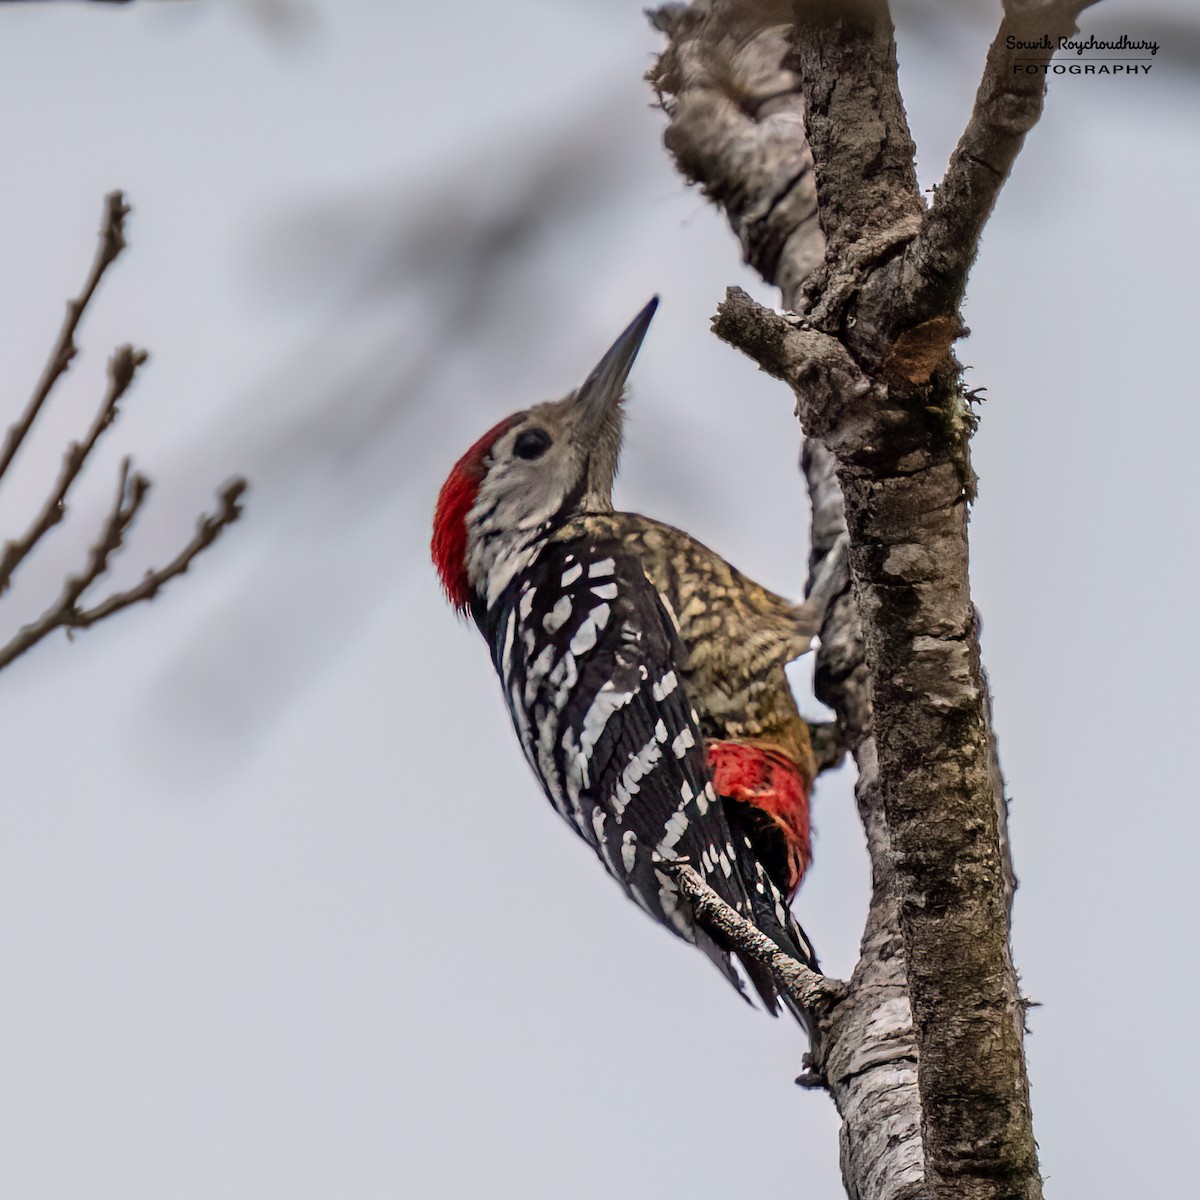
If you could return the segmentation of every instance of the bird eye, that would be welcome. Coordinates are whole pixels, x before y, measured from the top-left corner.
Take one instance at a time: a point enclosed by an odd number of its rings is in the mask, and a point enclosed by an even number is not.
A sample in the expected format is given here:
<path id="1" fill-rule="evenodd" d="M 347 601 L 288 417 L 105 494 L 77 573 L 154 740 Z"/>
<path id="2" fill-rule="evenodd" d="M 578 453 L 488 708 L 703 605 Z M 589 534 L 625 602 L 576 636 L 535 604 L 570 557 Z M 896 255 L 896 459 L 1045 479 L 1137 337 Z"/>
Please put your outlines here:
<path id="1" fill-rule="evenodd" d="M 551 438 L 542 428 L 531 428 L 521 432 L 514 442 L 513 453 L 521 459 L 531 460 L 539 458 L 551 446 Z"/>

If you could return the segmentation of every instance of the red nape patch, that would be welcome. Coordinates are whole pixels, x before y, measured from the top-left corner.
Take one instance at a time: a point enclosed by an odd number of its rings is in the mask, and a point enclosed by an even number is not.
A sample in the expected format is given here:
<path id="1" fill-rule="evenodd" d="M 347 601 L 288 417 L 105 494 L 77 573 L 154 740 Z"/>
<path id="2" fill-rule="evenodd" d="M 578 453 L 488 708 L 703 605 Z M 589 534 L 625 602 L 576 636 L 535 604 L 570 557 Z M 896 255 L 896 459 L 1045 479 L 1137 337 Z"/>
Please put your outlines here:
<path id="1" fill-rule="evenodd" d="M 811 846 L 808 785 L 798 765 L 781 752 L 748 743 L 713 741 L 705 745 L 717 795 L 749 804 L 767 817 L 782 839 L 786 868 L 787 893 L 789 898 L 795 893 L 811 860 Z"/>
<path id="2" fill-rule="evenodd" d="M 447 597 L 457 610 L 465 613 L 470 604 L 470 590 L 466 567 L 467 517 L 474 505 L 480 484 L 484 476 L 484 462 L 495 441 L 518 419 L 513 415 L 500 422 L 473 444 L 454 466 L 440 491 L 435 509 L 431 547 L 432 559 Z"/>

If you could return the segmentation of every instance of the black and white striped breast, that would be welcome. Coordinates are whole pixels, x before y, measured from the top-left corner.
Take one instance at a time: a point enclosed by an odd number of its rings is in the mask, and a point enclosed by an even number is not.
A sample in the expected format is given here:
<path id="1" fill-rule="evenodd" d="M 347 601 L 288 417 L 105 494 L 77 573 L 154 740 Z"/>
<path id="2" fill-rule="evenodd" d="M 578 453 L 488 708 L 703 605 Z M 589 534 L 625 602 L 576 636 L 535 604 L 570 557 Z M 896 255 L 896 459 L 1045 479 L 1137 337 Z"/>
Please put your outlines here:
<path id="1" fill-rule="evenodd" d="M 481 622 L 490 641 L 512 720 L 526 757 L 556 810 L 595 850 L 613 876 L 642 907 L 688 940 L 696 940 L 690 914 L 679 900 L 672 878 L 661 869 L 660 858 L 686 857 L 728 901 L 746 913 L 750 910 L 723 809 L 714 797 L 698 726 L 682 682 L 682 646 L 657 594 L 637 561 L 616 540 L 579 538 L 547 543 L 531 566 L 514 578 L 504 595 Z"/>

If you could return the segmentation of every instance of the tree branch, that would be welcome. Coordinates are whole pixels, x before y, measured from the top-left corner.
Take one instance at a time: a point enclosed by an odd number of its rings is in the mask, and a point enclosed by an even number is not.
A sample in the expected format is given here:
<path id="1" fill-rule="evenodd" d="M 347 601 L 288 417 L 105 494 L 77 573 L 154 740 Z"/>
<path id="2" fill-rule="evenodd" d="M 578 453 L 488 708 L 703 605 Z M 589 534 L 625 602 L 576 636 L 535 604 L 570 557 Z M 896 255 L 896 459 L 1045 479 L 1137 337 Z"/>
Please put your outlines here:
<path id="1" fill-rule="evenodd" d="M 70 624 L 76 628 L 85 628 L 133 604 L 153 599 L 166 582 L 186 573 L 194 558 L 214 543 L 225 529 L 242 515 L 241 499 L 248 487 L 244 479 L 234 478 L 222 487 L 217 496 L 220 503 L 216 513 L 200 515 L 194 535 L 178 554 L 162 567 L 148 570 L 140 583 L 131 588 L 114 593 L 95 606 L 73 612 Z"/>
<path id="2" fill-rule="evenodd" d="M 37 620 L 21 628 L 8 643 L 0 646 L 0 670 L 56 629 L 83 629 L 137 602 L 151 600 L 169 580 L 186 573 L 193 559 L 216 541 L 224 530 L 242 515 L 240 500 L 247 486 L 243 479 L 233 479 L 217 494 L 221 504 L 215 513 L 202 515 L 192 538 L 176 556 L 162 567 L 148 571 L 140 583 L 127 590 L 116 592 L 90 608 L 80 608 L 79 602 L 85 592 L 108 571 L 110 558 L 122 547 L 125 535 L 149 492 L 152 483 L 142 474 L 129 474 L 131 460 L 125 459 L 122 464 L 117 495 L 99 537 L 90 550 L 86 565 L 78 575 L 68 577 L 59 596 Z"/>
<path id="3" fill-rule="evenodd" d="M 130 345 L 117 348 L 108 365 L 108 386 L 98 413 L 82 442 L 72 443 L 66 451 L 58 478 L 40 511 L 22 536 L 6 542 L 0 556 L 0 596 L 9 587 L 12 575 L 45 534 L 55 525 L 62 521 L 66 513 L 65 499 L 95 445 L 117 416 L 117 404 L 132 382 L 136 371 L 147 359 L 146 351 L 135 351 Z"/>
<path id="4" fill-rule="evenodd" d="M 147 497 L 151 482 L 141 473 L 131 473 L 130 460 L 126 457 L 121 464 L 117 495 L 81 572 L 67 578 L 59 595 L 37 619 L 21 627 L 7 643 L 0 645 L 0 670 L 57 629 L 83 629 L 137 602 L 151 600 L 168 581 L 187 572 L 192 560 L 214 542 L 243 513 L 240 502 L 247 484 L 237 477 L 221 488 L 217 512 L 201 517 L 192 539 L 165 566 L 147 572 L 140 583 L 86 608 L 80 603 L 85 592 L 107 573 L 112 556 L 123 546 L 127 533 Z M 65 500 L 99 440 L 118 415 L 118 405 L 148 355 L 127 345 L 118 348 L 108 363 L 108 384 L 101 405 L 82 441 L 70 444 L 47 498 L 22 535 L 5 543 L 0 555 L 0 596 L 7 589 L 16 571 L 66 513 Z M 104 273 L 125 246 L 124 221 L 129 210 L 120 191 L 107 196 L 100 244 L 82 294 L 68 304 L 67 316 L 34 394 L 18 421 L 10 428 L 0 452 L 0 481 L 11 464 L 55 386 L 77 352 L 74 338 L 81 318 Z"/>
<path id="5" fill-rule="evenodd" d="M 663 860 L 662 868 L 674 877 L 680 891 L 690 902 L 695 919 L 724 946 L 728 945 L 742 952 L 769 971 L 800 1010 L 811 1016 L 815 1023 L 826 1018 L 830 1009 L 844 997 L 846 989 L 842 981 L 819 974 L 784 952 L 769 938 L 722 900 L 685 861 Z"/>
<path id="6" fill-rule="evenodd" d="M 827 260 L 842 258 L 849 247 L 922 211 L 914 164 L 915 148 L 908 128 L 898 84 L 894 40 L 887 0 L 806 0 L 795 7 L 796 19 L 791 32 L 790 62 L 806 104 L 806 134 L 814 161 L 821 226 L 828 244 Z M 809 283 L 825 285 L 819 275 Z"/>
<path id="7" fill-rule="evenodd" d="M 766 0 L 721 0 L 685 5 L 673 4 L 649 13 L 650 20 L 670 41 L 648 77 L 671 121 L 663 139 L 681 172 L 726 212 L 747 262 L 789 294 L 821 262 L 823 251 L 811 157 L 804 135 L 804 104 L 795 75 L 783 65 L 787 52 L 787 5 Z"/>
<path id="8" fill-rule="evenodd" d="M 1006 14 L 991 45 L 971 116 L 920 228 L 906 254 L 901 283 L 911 318 L 921 321 L 958 311 L 983 229 L 1025 139 L 1042 115 L 1046 91 L 1044 74 L 1039 69 L 1051 60 L 1059 37 L 1076 33 L 1078 13 L 1097 0 L 1058 0 L 1052 3 L 1006 4 Z M 1025 48 L 1008 49 L 1010 37 Z"/>
<path id="9" fill-rule="evenodd" d="M 58 598 L 37 620 L 23 627 L 7 644 L 0 648 L 0 669 L 57 628 L 71 625 L 78 601 L 86 589 L 108 570 L 110 556 L 121 546 L 125 534 L 146 498 L 151 482 L 141 473 L 130 475 L 131 461 L 126 457 L 121 463 L 116 496 L 98 538 L 91 548 L 83 570 L 79 574 L 68 577 Z"/>
<path id="10" fill-rule="evenodd" d="M 4 476 L 59 378 L 64 374 L 78 351 L 74 338 L 84 312 L 106 271 L 125 247 L 124 222 L 129 210 L 120 191 L 115 191 L 107 195 L 97 251 L 82 292 L 77 298 L 68 302 L 66 316 L 43 373 L 23 413 L 8 431 L 0 450 L 0 482 Z"/>

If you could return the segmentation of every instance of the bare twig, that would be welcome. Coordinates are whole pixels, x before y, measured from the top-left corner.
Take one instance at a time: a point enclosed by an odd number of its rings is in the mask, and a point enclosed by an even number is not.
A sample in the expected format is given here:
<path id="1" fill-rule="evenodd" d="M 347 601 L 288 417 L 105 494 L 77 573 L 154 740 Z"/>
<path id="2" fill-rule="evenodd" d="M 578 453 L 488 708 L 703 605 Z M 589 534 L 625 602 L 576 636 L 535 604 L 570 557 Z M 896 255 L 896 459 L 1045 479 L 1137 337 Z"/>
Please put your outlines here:
<path id="1" fill-rule="evenodd" d="M 0 554 L 0 596 L 8 588 L 14 572 L 47 532 L 64 518 L 66 512 L 65 499 L 97 441 L 117 417 L 117 404 L 130 385 L 138 368 L 146 361 L 147 353 L 126 345 L 118 348 L 110 360 L 108 367 L 108 386 L 100 408 L 83 441 L 72 443 L 65 454 L 58 478 L 42 508 L 21 537 L 6 542 Z"/>
<path id="2" fill-rule="evenodd" d="M 785 992 L 803 1012 L 816 1016 L 823 1015 L 845 995 L 846 988 L 842 981 L 819 974 L 781 950 L 774 942 L 722 900 L 686 862 L 666 860 L 662 867 L 673 875 L 682 894 L 690 901 L 695 919 L 723 945 L 734 947 L 770 971 Z"/>
<path id="3" fill-rule="evenodd" d="M 79 574 L 67 577 L 58 598 L 38 619 L 22 628 L 0 651 L 0 669 L 57 628 L 72 625 L 78 602 L 84 591 L 108 570 L 109 560 L 122 543 L 125 534 L 149 492 L 151 482 L 138 472 L 131 475 L 131 461 L 125 457 L 120 468 L 116 497 L 97 539 L 91 548 L 84 568 Z"/>
<path id="4" fill-rule="evenodd" d="M 193 559 L 218 539 L 224 529 L 236 521 L 242 514 L 241 499 L 247 487 L 245 479 L 233 478 L 217 493 L 220 505 L 215 513 L 202 515 L 192 538 L 176 556 L 162 567 L 147 571 L 140 583 L 133 587 L 113 594 L 95 606 L 74 612 L 71 624 L 75 628 L 85 628 L 134 603 L 151 600 L 167 581 L 186 573 Z"/>
<path id="5" fill-rule="evenodd" d="M 108 571 L 110 557 L 122 546 L 125 535 L 150 490 L 151 482 L 140 473 L 130 474 L 130 462 L 126 458 L 122 464 L 117 495 L 99 537 L 92 547 L 84 571 L 67 579 L 58 598 L 37 620 L 21 628 L 8 643 L 0 647 L 0 670 L 56 629 L 83 629 L 137 602 L 151 600 L 168 580 L 186 573 L 194 557 L 215 542 L 222 532 L 242 515 L 240 500 L 247 486 L 243 479 L 235 479 L 226 484 L 218 494 L 221 503 L 216 513 L 201 516 L 194 536 L 175 558 L 160 568 L 148 571 L 141 582 L 132 588 L 113 594 L 91 608 L 78 607 L 83 593 Z"/>
<path id="6" fill-rule="evenodd" d="M 77 298 L 68 302 L 66 316 L 43 373 L 23 413 L 8 431 L 0 448 L 0 481 L 3 478 L 59 378 L 65 373 L 77 352 L 74 337 L 81 319 L 105 272 L 125 247 L 124 221 L 129 209 L 120 190 L 105 197 L 105 207 L 98 248 L 82 292 Z"/>
<path id="7" fill-rule="evenodd" d="M 21 627 L 7 643 L 0 645 L 0 668 L 5 667 L 56 629 L 83 629 L 135 603 L 151 600 L 168 581 L 187 572 L 193 559 L 216 541 L 220 534 L 242 514 L 240 502 L 247 485 L 240 477 L 229 481 L 218 494 L 220 503 L 216 513 L 203 515 L 191 540 L 164 566 L 148 571 L 138 585 L 114 593 L 90 607 L 81 606 L 83 594 L 107 573 L 112 556 L 123 546 L 127 534 L 151 487 L 148 477 L 132 471 L 127 457 L 121 463 L 117 495 L 82 570 L 66 579 L 59 595 L 37 619 Z M 82 440 L 69 446 L 49 495 L 22 535 L 5 542 L 0 553 L 0 596 L 4 593 L 15 573 L 48 532 L 66 516 L 65 500 L 103 433 L 117 417 L 119 403 L 148 355 L 126 344 L 115 351 L 108 365 L 108 386 L 98 411 Z M 67 316 L 35 392 L 18 421 L 9 430 L 0 453 L 0 480 L 13 460 L 54 388 L 77 352 L 74 336 L 84 312 L 107 268 L 125 247 L 124 220 L 129 210 L 120 191 L 108 195 L 99 247 L 81 295 L 68 304 Z"/>

